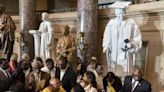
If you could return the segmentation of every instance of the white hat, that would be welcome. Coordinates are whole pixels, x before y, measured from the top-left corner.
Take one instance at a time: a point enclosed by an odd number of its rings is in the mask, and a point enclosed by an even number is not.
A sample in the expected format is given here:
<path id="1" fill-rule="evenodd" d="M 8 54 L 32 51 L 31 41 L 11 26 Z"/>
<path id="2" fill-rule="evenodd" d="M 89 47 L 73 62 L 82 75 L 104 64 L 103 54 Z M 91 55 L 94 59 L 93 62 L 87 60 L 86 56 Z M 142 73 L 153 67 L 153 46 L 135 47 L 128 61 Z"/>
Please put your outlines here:
<path id="1" fill-rule="evenodd" d="M 107 6 L 110 8 L 120 8 L 124 9 L 128 7 L 130 3 L 131 4 L 132 3 L 128 1 L 117 1 L 111 5 Z"/>

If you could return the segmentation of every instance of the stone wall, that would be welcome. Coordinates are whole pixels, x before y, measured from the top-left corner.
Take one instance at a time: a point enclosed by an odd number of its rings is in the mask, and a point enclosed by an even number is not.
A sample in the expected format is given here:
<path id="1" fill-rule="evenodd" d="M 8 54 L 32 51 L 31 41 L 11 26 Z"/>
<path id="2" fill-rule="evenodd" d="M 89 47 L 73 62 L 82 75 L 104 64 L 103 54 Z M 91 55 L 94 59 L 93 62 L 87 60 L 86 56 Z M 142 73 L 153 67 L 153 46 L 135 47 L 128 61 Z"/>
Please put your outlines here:
<path id="1" fill-rule="evenodd" d="M 10 13 L 11 14 L 20 12 L 19 11 L 19 0 L 0 0 L 0 4 L 5 5 L 3 6 L 7 9 L 5 11 Z M 47 2 L 47 0 L 36 0 L 36 11 L 44 11 L 48 9 Z"/>

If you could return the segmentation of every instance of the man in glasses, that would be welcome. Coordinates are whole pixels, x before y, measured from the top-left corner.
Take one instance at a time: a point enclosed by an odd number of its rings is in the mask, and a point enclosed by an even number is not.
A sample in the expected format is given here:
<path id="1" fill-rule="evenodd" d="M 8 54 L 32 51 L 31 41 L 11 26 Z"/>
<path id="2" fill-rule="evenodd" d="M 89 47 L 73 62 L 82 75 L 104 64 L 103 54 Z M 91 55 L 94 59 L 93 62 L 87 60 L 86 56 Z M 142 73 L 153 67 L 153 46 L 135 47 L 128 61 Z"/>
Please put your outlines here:
<path id="1" fill-rule="evenodd" d="M 132 75 L 128 76 L 125 77 L 125 79 L 123 87 L 122 92 L 151 92 L 151 85 L 148 81 L 143 78 L 142 77 L 142 73 L 141 69 L 137 66 L 136 65 L 133 69 Z"/>

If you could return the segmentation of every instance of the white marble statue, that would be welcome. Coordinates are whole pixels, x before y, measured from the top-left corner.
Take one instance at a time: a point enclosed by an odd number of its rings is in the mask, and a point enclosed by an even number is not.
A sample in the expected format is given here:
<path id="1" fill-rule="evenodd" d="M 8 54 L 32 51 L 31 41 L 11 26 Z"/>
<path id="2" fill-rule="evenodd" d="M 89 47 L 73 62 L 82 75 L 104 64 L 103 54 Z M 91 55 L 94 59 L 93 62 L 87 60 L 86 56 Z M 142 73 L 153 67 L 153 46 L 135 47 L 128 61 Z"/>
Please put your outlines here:
<path id="1" fill-rule="evenodd" d="M 53 45 L 53 30 L 54 32 L 52 25 L 53 24 L 49 21 L 48 20 L 48 14 L 46 13 L 42 13 L 42 17 L 43 23 L 42 21 L 39 28 L 40 29 L 35 31 L 35 30 L 28 31 L 32 34 L 33 34 L 35 41 L 34 39 L 35 43 L 35 54 L 36 56 L 40 56 L 43 60 L 44 61 L 48 58 L 52 58 L 51 55 L 52 52 L 51 52 Z"/>
<path id="2" fill-rule="evenodd" d="M 102 43 L 103 49 L 103 53 L 107 54 L 106 55 L 107 62 L 108 66 L 108 71 L 112 71 L 116 73 L 116 74 L 120 76 L 126 74 L 128 74 L 131 70 L 134 64 L 135 58 L 135 52 L 137 52 L 142 46 L 142 38 L 139 27 L 138 26 L 133 19 L 127 18 L 125 16 L 125 7 L 120 6 L 122 7 L 120 8 L 115 8 L 115 12 L 116 18 L 112 19 L 108 22 L 106 27 L 105 30 L 103 37 L 103 45 Z"/>

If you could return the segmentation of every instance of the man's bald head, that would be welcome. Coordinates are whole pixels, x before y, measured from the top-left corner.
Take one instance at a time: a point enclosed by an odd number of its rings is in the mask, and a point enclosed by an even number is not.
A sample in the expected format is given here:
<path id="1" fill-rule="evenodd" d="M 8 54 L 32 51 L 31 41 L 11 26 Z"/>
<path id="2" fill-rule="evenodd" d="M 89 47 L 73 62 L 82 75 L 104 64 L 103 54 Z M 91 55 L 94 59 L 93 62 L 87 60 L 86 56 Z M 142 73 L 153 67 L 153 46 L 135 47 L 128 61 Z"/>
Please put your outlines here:
<path id="1" fill-rule="evenodd" d="M 51 78 L 49 82 L 50 86 L 53 87 L 54 90 L 59 90 L 59 89 L 61 85 L 60 81 L 59 80 L 55 78 Z"/>

